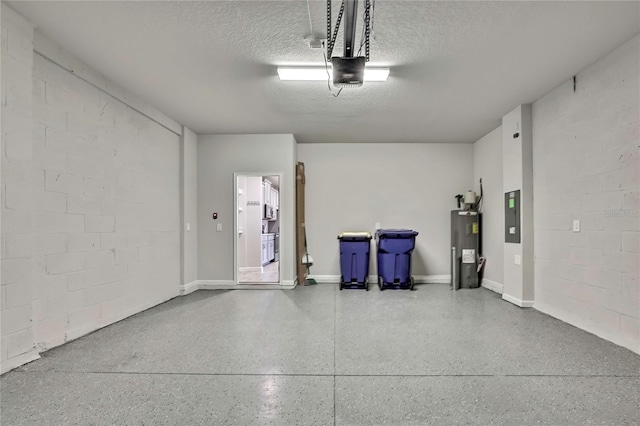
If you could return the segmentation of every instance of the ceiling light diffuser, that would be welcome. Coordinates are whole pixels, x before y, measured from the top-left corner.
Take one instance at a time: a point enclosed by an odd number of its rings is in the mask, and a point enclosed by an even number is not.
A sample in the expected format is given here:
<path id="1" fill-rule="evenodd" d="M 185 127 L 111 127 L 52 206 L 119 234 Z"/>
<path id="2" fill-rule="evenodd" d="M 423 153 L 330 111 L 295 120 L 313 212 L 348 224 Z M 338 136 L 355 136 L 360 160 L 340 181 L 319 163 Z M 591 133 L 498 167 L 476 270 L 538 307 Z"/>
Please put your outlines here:
<path id="1" fill-rule="evenodd" d="M 332 73 L 330 68 L 328 76 L 327 70 L 324 66 L 312 67 L 283 67 L 277 67 L 277 69 L 280 80 L 287 81 L 327 81 L 328 78 L 332 79 Z M 366 67 L 364 73 L 364 82 L 378 82 L 387 80 L 389 73 L 389 68 L 375 67 Z"/>

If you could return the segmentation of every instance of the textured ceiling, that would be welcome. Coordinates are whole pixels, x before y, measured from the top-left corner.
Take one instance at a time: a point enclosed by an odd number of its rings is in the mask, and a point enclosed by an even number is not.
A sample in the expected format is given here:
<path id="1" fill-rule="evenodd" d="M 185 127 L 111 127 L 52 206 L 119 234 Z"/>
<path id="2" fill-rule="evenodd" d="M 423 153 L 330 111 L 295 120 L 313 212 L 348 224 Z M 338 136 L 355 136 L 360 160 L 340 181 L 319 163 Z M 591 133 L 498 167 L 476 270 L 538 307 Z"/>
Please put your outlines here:
<path id="1" fill-rule="evenodd" d="M 635 1 L 541 2 L 377 1 L 370 64 L 391 66 L 391 74 L 387 83 L 369 83 L 358 89 L 346 89 L 335 99 L 323 82 L 279 82 L 275 69 L 278 64 L 323 64 L 322 51 L 309 49 L 304 41 L 312 34 L 324 38 L 326 30 L 326 1 L 263 1 L 153 2 L 143 1 L 115 2 L 81 1 L 9 2 L 10 6 L 36 24 L 40 31 L 107 76 L 199 134 L 250 133 L 293 133 L 299 142 L 473 142 L 499 125 L 501 117 L 519 104 L 533 102 L 640 31 L 640 3 Z M 333 2 L 334 22 L 341 2 Z M 334 54 L 342 55 L 342 43 L 338 43 Z"/>

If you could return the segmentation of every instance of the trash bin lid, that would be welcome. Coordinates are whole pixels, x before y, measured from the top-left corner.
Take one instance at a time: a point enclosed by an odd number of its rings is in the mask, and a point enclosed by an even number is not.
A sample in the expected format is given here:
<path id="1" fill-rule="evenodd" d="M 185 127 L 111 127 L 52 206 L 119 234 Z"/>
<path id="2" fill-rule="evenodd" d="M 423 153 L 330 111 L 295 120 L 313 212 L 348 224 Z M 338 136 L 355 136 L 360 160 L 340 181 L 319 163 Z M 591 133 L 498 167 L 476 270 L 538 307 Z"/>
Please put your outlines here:
<path id="1" fill-rule="evenodd" d="M 338 239 L 358 240 L 371 239 L 372 237 L 371 233 L 367 232 L 343 232 L 338 235 Z"/>
<path id="2" fill-rule="evenodd" d="M 376 232 L 376 236 L 380 238 L 409 238 L 417 236 L 419 232 L 408 229 L 380 229 Z"/>

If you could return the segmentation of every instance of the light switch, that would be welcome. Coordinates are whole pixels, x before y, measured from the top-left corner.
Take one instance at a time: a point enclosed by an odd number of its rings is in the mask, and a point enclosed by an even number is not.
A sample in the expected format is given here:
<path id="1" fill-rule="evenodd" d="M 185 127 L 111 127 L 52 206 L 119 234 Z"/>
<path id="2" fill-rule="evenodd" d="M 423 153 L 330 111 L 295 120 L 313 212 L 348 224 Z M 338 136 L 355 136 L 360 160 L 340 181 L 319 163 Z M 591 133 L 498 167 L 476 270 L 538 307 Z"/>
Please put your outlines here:
<path id="1" fill-rule="evenodd" d="M 515 255 L 514 259 L 514 263 L 517 265 L 521 265 L 521 256 L 519 255 Z"/>
<path id="2" fill-rule="evenodd" d="M 216 230 L 219 231 L 217 232 L 222 231 L 222 224 L 220 223 L 218 223 L 216 227 Z"/>
<path id="3" fill-rule="evenodd" d="M 190 223 L 186 223 L 186 231 L 190 231 L 191 230 L 191 226 Z"/>
<path id="4" fill-rule="evenodd" d="M 577 220 L 573 220 L 573 232 L 580 232 L 580 221 L 578 218 Z"/>

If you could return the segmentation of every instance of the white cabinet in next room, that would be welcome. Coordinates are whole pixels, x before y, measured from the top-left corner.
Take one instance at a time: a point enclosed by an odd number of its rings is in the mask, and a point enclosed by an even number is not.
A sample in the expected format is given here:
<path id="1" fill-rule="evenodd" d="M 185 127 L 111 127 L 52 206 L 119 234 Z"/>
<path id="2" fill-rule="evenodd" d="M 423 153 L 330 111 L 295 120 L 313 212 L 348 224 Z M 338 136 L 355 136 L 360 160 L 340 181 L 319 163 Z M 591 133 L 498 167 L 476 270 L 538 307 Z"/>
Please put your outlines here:
<path id="1" fill-rule="evenodd" d="M 273 188 L 271 188 L 271 193 L 270 198 L 271 204 L 274 210 L 278 210 L 279 208 L 279 193 L 277 189 Z"/>
<path id="2" fill-rule="evenodd" d="M 274 261 L 275 259 L 275 239 L 273 234 L 272 234 L 268 236 L 267 247 L 267 256 L 268 262 Z"/>
<path id="3" fill-rule="evenodd" d="M 267 235 L 262 235 L 261 248 L 261 260 L 262 266 L 266 265 L 269 262 L 268 257 L 268 246 Z"/>

